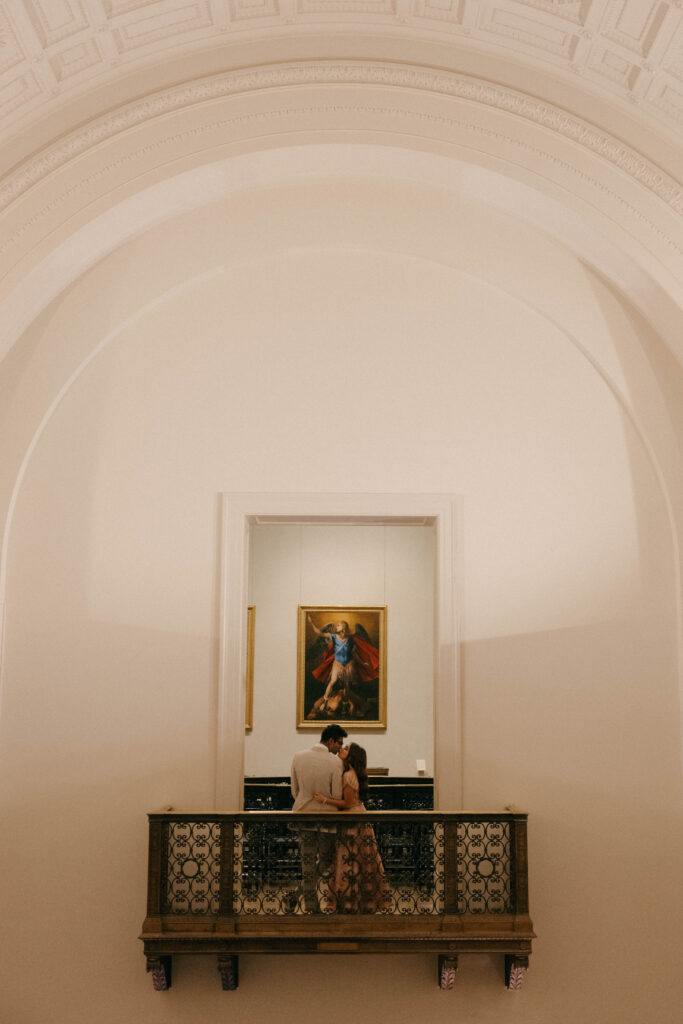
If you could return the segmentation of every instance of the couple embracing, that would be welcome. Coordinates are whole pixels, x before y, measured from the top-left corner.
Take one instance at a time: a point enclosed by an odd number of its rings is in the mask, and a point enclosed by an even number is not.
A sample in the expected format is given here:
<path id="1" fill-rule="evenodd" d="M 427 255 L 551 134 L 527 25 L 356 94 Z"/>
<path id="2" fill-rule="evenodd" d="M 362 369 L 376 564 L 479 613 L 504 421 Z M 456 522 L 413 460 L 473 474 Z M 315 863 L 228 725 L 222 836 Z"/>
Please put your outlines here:
<path id="1" fill-rule="evenodd" d="M 301 826 L 302 876 L 306 910 L 315 912 L 319 906 L 324 912 L 355 913 L 374 913 L 391 908 L 392 902 L 390 888 L 386 880 L 372 825 L 353 820 L 343 826 L 308 823 Z M 367 758 L 364 748 L 355 743 L 343 745 L 348 733 L 339 725 L 329 725 L 322 732 L 320 741 L 312 748 L 294 755 L 291 770 L 291 787 L 294 798 L 293 812 L 365 812 L 364 800 L 367 794 Z"/>

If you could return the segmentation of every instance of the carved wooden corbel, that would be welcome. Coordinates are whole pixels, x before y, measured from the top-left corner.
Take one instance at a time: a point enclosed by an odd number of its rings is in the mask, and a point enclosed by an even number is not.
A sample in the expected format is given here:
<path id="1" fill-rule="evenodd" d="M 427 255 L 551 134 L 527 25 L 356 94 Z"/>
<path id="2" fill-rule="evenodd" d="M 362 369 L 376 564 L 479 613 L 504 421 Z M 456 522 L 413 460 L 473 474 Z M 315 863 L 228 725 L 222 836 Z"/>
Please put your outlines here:
<path id="1" fill-rule="evenodd" d="M 165 991 L 171 988 L 172 972 L 172 957 L 169 955 L 165 956 L 147 956 L 146 961 L 146 971 L 152 975 L 153 986 L 155 991 Z"/>
<path id="2" fill-rule="evenodd" d="M 238 955 L 218 955 L 218 968 L 221 978 L 222 990 L 227 991 L 237 990 L 239 981 L 238 974 Z"/>
<path id="3" fill-rule="evenodd" d="M 529 956 L 505 955 L 505 982 L 507 990 L 514 991 L 520 989 L 529 966 Z"/>
<path id="4" fill-rule="evenodd" d="M 456 975 L 458 966 L 458 956 L 440 955 L 438 959 L 438 978 L 439 988 L 443 990 L 453 990 L 455 986 Z"/>

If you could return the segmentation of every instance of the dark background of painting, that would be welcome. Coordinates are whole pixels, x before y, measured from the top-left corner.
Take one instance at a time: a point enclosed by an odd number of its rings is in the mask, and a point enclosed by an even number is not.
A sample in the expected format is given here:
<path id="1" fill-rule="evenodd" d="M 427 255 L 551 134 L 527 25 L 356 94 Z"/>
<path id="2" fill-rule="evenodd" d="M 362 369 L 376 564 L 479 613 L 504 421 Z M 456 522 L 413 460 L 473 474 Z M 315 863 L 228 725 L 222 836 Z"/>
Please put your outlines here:
<path id="1" fill-rule="evenodd" d="M 322 609 L 302 611 L 305 624 L 305 678 L 303 718 L 307 716 L 316 700 L 323 695 L 326 686 L 312 675 L 312 670 L 317 667 L 322 659 L 322 654 L 316 649 L 311 658 L 311 648 L 315 643 L 316 635 L 307 620 L 308 613 L 318 629 L 322 630 L 331 623 L 335 624 L 340 621 L 348 621 L 351 633 L 355 633 L 357 623 L 363 626 L 371 643 L 380 650 L 380 657 L 382 661 L 386 654 L 381 648 L 381 635 L 380 612 L 326 607 Z M 346 718 L 342 715 L 337 715 L 329 721 L 367 722 L 372 721 L 379 722 L 379 677 L 367 683 L 359 682 L 354 688 L 360 697 L 373 702 L 364 718 Z"/>

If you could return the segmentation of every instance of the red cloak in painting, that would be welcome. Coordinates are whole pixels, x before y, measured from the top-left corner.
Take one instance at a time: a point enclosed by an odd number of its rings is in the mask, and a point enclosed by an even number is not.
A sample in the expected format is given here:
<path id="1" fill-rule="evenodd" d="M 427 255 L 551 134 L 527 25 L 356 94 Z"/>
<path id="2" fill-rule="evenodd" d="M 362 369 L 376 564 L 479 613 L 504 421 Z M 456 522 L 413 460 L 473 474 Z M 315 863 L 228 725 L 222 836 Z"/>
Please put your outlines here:
<path id="1" fill-rule="evenodd" d="M 353 662 L 359 678 L 362 682 L 371 682 L 379 676 L 379 650 L 358 634 L 354 634 L 353 638 L 354 644 Z M 321 664 L 316 668 L 312 670 L 312 674 L 323 683 L 328 683 L 334 661 L 334 646 L 331 642 L 326 648 Z"/>

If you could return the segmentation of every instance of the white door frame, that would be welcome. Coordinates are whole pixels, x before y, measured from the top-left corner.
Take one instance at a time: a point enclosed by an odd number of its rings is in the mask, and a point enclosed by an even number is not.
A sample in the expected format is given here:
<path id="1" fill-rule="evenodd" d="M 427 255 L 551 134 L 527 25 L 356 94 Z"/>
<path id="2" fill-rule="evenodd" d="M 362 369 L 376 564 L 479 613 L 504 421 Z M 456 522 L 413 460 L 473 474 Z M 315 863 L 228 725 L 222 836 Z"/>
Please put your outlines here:
<path id="1" fill-rule="evenodd" d="M 245 728 L 246 622 L 248 591 L 249 534 L 251 524 L 274 523 L 370 523 L 378 525 L 433 525 L 435 534 L 434 737 L 435 806 L 444 813 L 462 810 L 462 729 L 458 610 L 456 597 L 460 582 L 461 498 L 450 494 L 302 494 L 269 493 L 223 493 L 222 500 L 221 596 L 215 766 L 215 810 L 226 813 L 237 812 L 243 805 Z"/>

